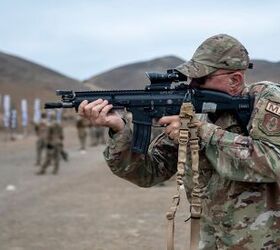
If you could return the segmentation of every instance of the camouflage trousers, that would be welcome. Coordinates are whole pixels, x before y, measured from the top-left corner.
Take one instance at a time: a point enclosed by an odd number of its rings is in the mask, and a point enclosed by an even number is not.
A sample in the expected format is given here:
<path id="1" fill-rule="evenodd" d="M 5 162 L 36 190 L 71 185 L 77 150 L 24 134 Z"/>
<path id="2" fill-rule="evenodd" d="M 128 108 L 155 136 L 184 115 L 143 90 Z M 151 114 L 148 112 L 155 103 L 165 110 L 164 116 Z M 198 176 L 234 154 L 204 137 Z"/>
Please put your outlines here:
<path id="1" fill-rule="evenodd" d="M 58 144 L 60 145 L 47 145 L 46 156 L 46 157 L 42 165 L 40 173 L 43 174 L 44 174 L 47 168 L 53 163 L 54 167 L 53 170 L 53 174 L 57 174 L 59 169 L 59 165 L 62 148 L 62 145 Z"/>
<path id="2" fill-rule="evenodd" d="M 270 211 L 270 213 L 267 212 L 267 221 L 264 220 L 265 216 L 259 216 L 263 219 L 260 223 L 266 224 L 265 225 L 266 230 L 258 230 L 256 222 L 258 222 L 258 218 L 256 218 L 255 222 L 247 225 L 242 219 L 242 215 L 240 218 L 236 217 L 233 220 L 239 221 L 239 226 L 234 225 L 223 220 L 219 221 L 215 219 L 205 218 L 205 217 L 201 219 L 201 226 L 200 235 L 199 250 L 267 250 L 280 250 L 280 228 L 271 228 L 276 215 L 278 215 L 279 211 Z"/>
<path id="3" fill-rule="evenodd" d="M 43 152 L 46 147 L 46 143 L 44 139 L 39 138 L 36 143 L 36 165 L 40 165 L 41 163 L 42 156 Z"/>
<path id="4" fill-rule="evenodd" d="M 104 130 L 103 128 L 95 127 L 96 128 L 91 128 L 90 132 L 91 142 L 91 146 L 96 146 L 101 144 L 105 144 L 106 141 L 105 137 Z"/>
<path id="5" fill-rule="evenodd" d="M 81 150 L 85 150 L 86 148 L 86 142 L 87 136 L 85 135 L 79 135 L 80 147 Z"/>

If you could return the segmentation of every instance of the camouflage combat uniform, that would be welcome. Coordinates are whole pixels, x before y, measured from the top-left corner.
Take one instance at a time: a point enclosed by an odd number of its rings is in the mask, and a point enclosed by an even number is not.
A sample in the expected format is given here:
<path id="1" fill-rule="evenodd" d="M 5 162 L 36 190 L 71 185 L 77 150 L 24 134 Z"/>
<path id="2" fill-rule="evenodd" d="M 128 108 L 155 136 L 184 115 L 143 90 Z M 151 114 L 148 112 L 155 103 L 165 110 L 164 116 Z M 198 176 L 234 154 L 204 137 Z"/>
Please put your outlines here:
<path id="1" fill-rule="evenodd" d="M 35 132 L 37 137 L 36 146 L 36 165 L 40 165 L 41 163 L 41 161 L 43 150 L 47 149 L 46 148 L 47 130 L 47 120 L 45 119 L 41 119 L 41 120 L 39 123 L 35 124 Z"/>
<path id="2" fill-rule="evenodd" d="M 79 118 L 76 123 L 76 127 L 78 132 L 78 136 L 80 143 L 80 150 L 85 150 L 86 148 L 87 131 L 88 126 L 88 122 L 87 120 L 83 118 Z"/>
<path id="3" fill-rule="evenodd" d="M 90 132 L 91 142 L 91 146 L 96 146 L 101 144 L 105 144 L 105 128 L 100 126 L 92 126 L 94 125 L 90 126 Z"/>
<path id="4" fill-rule="evenodd" d="M 256 94 L 254 109 L 248 126 L 249 136 L 241 135 L 239 125 L 231 114 L 223 114 L 216 120 L 215 124 L 207 123 L 203 125 L 200 130 L 201 143 L 203 147 L 200 152 L 200 165 L 201 183 L 203 187 L 203 212 L 201 222 L 201 227 L 199 249 L 207 250 L 218 249 L 239 250 L 280 249 L 280 143 L 280 104 L 277 96 L 276 88 L 267 83 L 253 84 L 244 89 L 243 93 Z M 176 173 L 177 163 L 177 145 L 163 135 L 151 143 L 147 156 L 131 153 L 130 148 L 132 133 L 128 123 L 122 132 L 111 134 L 108 146 L 104 152 L 105 158 L 112 172 L 120 177 L 143 187 L 149 187 L 168 179 Z M 188 199 L 190 197 L 192 182 L 192 173 L 190 164 L 186 164 L 185 187 Z"/>
<path id="5" fill-rule="evenodd" d="M 53 174 L 57 174 L 59 169 L 59 164 L 61 155 L 62 156 L 68 158 L 66 157 L 68 156 L 63 156 L 63 155 L 67 153 L 63 150 L 63 140 L 64 138 L 62 125 L 55 121 L 51 121 L 48 125 L 47 136 L 47 148 L 46 157 L 42 165 L 41 170 L 36 174 L 44 174 L 49 165 L 53 162 L 54 166 L 53 170 Z"/>

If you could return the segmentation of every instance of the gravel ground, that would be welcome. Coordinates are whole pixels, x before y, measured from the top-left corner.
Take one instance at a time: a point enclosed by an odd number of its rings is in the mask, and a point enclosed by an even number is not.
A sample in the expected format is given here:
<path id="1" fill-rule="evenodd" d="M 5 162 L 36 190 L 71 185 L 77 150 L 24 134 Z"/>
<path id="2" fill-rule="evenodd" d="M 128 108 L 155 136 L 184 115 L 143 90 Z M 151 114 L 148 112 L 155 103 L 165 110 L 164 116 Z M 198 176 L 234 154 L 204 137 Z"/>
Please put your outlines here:
<path id="1" fill-rule="evenodd" d="M 74 128 L 69 127 L 64 130 L 66 135 L 65 146 L 70 156 L 69 162 L 62 162 L 59 174 L 55 176 L 51 174 L 51 168 L 46 175 L 40 176 L 34 175 L 38 168 L 34 166 L 35 158 L 35 135 L 30 135 L 26 138 L 10 141 L 3 140 L 3 136 L 0 137 L 0 226 L 1 230 L 0 237 L 0 250 L 131 250 L 153 250 L 166 249 L 166 223 L 165 214 L 171 203 L 171 198 L 175 191 L 175 180 L 169 181 L 164 185 L 145 189 L 134 185 L 113 175 L 105 164 L 102 154 L 104 146 L 88 147 L 86 155 L 78 151 L 78 142 L 76 132 Z M 186 249 L 188 224 L 183 221 L 187 217 L 185 213 L 188 209 L 183 196 L 183 201 L 177 215 L 176 224 L 176 250 Z"/>

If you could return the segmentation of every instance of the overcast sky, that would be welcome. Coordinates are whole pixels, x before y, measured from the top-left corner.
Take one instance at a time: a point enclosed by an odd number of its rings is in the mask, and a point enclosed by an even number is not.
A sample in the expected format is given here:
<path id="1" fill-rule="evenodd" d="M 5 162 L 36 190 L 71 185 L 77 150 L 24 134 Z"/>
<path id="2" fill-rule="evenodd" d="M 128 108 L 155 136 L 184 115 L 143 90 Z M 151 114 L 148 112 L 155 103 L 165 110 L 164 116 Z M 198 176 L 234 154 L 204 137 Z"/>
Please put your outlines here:
<path id="1" fill-rule="evenodd" d="M 240 0 L 229 1 L 185 0 L 138 0 L 46 0 L 0 0 L 0 51 L 16 55 L 51 68 L 69 76 L 81 80 L 115 67 L 130 63 L 147 60 L 168 55 L 174 55 L 186 60 L 190 58 L 199 44 L 208 37 L 220 33 L 227 33 L 239 39 L 247 48 L 252 59 L 264 59 L 275 62 L 280 60 L 280 1 Z"/>

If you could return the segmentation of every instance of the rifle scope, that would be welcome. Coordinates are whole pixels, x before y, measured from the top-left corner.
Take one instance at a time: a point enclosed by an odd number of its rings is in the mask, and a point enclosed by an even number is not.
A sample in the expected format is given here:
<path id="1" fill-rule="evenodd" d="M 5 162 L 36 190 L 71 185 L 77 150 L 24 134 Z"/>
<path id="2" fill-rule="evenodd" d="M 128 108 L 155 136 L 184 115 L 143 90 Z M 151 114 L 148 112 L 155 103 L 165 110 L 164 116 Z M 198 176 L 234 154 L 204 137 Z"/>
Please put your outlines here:
<path id="1" fill-rule="evenodd" d="M 169 83 L 181 81 L 187 81 L 188 77 L 184 75 L 178 71 L 174 69 L 170 69 L 166 71 L 168 72 L 166 73 L 150 72 L 146 72 L 146 74 L 152 84 L 155 83 Z"/>

